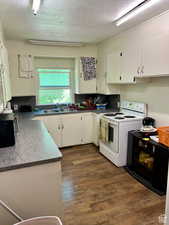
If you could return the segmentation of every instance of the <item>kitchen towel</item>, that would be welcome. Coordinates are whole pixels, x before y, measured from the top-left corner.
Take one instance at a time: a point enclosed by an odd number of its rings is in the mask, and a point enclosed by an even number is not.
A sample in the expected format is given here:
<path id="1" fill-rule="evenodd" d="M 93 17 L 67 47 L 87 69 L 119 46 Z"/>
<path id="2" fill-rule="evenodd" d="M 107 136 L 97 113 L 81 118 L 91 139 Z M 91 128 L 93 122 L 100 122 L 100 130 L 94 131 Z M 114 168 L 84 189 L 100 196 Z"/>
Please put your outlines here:
<path id="1" fill-rule="evenodd" d="M 104 142 L 108 142 L 109 140 L 109 128 L 108 130 L 109 125 L 108 121 L 103 118 L 101 118 L 100 123 L 100 140 Z"/>
<path id="2" fill-rule="evenodd" d="M 96 59 L 93 57 L 81 57 L 82 68 L 84 79 L 85 80 L 91 80 L 96 78 Z"/>
<path id="3" fill-rule="evenodd" d="M 18 67 L 19 77 L 24 78 L 31 78 L 33 75 L 34 70 L 33 65 L 33 57 L 30 55 L 18 55 Z"/>

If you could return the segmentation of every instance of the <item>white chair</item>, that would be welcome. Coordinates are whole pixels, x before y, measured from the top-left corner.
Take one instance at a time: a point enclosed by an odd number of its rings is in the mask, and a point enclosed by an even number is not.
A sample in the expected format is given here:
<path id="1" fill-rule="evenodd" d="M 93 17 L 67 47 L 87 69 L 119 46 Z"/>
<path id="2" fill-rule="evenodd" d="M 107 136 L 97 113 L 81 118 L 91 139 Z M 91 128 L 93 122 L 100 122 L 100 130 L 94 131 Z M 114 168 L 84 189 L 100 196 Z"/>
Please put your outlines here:
<path id="1" fill-rule="evenodd" d="M 26 220 L 24 220 L 18 223 L 14 224 L 15 225 L 62 225 L 62 224 L 61 220 L 57 217 L 53 216 L 47 216 L 43 217 L 38 217 Z"/>
<path id="2" fill-rule="evenodd" d="M 0 205 L 3 207 L 15 217 L 19 222 L 13 225 L 62 225 L 62 223 L 60 219 L 58 218 L 60 217 L 52 216 L 47 216 L 37 217 L 25 220 L 21 217 L 13 210 L 4 202 L 1 199 L 0 201 Z"/>

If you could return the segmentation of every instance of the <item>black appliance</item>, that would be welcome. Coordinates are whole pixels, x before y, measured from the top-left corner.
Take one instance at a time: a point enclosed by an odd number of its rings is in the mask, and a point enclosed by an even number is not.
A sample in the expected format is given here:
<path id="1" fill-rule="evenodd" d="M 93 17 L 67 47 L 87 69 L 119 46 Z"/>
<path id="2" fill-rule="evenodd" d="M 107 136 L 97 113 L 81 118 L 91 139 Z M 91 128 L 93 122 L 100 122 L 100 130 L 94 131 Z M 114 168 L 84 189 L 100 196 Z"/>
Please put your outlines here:
<path id="1" fill-rule="evenodd" d="M 30 105 L 20 105 L 19 107 L 19 111 L 22 112 L 32 112 L 32 106 Z"/>
<path id="2" fill-rule="evenodd" d="M 0 114 L 0 148 L 12 146 L 16 145 L 15 144 L 15 134 L 14 123 L 14 119 L 15 119 L 13 114 Z"/>
<path id="3" fill-rule="evenodd" d="M 149 117 L 145 117 L 143 120 L 143 126 L 150 126 L 154 127 L 155 125 L 155 120 L 153 118 Z"/>
<path id="4" fill-rule="evenodd" d="M 150 139 L 150 135 L 146 133 L 145 135 L 144 133 L 137 131 L 129 131 L 128 136 L 128 144 L 127 161 L 127 165 L 125 168 L 130 174 L 140 182 L 153 191 L 160 195 L 164 195 L 166 193 L 167 181 L 168 168 L 169 152 L 169 148 L 165 146 Z"/>

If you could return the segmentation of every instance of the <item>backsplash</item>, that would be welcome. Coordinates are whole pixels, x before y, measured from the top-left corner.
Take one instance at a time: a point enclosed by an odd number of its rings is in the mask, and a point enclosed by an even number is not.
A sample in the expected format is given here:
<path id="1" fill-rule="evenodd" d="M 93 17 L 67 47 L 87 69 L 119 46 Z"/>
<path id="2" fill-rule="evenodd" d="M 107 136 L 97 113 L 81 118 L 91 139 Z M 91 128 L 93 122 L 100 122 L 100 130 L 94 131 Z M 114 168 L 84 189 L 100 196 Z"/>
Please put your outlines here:
<path id="1" fill-rule="evenodd" d="M 109 109 L 118 109 L 118 102 L 120 102 L 120 95 L 116 94 L 118 95 L 112 95 L 96 94 L 75 94 L 75 103 L 81 103 L 87 99 L 91 98 L 94 102 L 97 98 L 97 104 L 103 104 L 107 103 L 107 104 L 106 108 Z"/>
<path id="2" fill-rule="evenodd" d="M 120 101 L 120 95 L 113 95 L 95 94 L 74 94 L 75 104 L 80 103 L 88 99 L 92 99 L 93 103 L 95 100 L 97 104 L 107 104 L 106 107 L 108 109 L 117 109 L 118 111 L 118 104 Z M 12 108 L 14 108 L 14 104 L 18 105 L 18 109 L 19 108 L 24 105 L 29 106 L 33 107 L 31 108 L 34 109 L 36 107 L 44 109 L 44 108 L 49 109 L 54 106 L 48 105 L 42 106 L 36 106 L 36 100 L 36 96 L 19 96 L 17 97 L 12 97 L 11 104 Z M 65 104 L 62 105 L 65 106 Z"/>

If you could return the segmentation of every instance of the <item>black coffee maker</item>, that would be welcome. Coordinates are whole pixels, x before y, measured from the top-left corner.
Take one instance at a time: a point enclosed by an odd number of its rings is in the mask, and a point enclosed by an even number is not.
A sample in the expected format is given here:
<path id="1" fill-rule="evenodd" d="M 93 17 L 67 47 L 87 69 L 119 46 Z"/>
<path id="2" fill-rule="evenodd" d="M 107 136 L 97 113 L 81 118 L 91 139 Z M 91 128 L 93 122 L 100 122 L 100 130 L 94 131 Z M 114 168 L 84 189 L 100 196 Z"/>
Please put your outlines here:
<path id="1" fill-rule="evenodd" d="M 143 120 L 143 127 L 155 127 L 155 119 L 154 119 L 150 117 L 145 117 Z"/>

